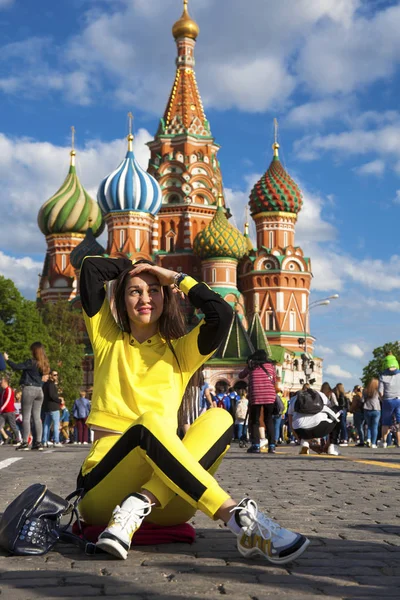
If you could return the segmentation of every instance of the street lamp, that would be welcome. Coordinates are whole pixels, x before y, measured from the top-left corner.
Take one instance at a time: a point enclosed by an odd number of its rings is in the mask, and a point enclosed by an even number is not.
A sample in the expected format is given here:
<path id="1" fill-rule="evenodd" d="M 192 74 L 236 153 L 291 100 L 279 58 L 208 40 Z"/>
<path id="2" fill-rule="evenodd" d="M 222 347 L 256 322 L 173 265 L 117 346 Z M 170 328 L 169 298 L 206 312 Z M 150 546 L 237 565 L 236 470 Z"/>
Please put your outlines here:
<path id="1" fill-rule="evenodd" d="M 309 383 L 309 377 L 312 371 L 310 367 L 310 359 L 307 353 L 307 338 L 309 322 L 309 311 L 319 306 L 326 306 L 330 304 L 331 300 L 338 299 L 340 294 L 334 294 L 325 298 L 317 300 L 309 304 L 305 317 L 304 346 L 304 352 L 302 356 L 302 365 L 306 380 L 306 383 Z"/>

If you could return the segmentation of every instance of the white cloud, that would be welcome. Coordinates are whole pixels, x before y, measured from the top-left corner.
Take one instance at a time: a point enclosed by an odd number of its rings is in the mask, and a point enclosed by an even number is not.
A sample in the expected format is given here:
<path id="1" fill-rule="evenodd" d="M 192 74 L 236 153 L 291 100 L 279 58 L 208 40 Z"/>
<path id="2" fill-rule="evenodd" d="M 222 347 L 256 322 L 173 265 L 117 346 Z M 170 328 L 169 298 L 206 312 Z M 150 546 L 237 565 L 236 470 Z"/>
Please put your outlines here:
<path id="1" fill-rule="evenodd" d="M 12 5 L 15 1 L 16 0 L 0 0 L 0 8 L 7 8 Z"/>
<path id="2" fill-rule="evenodd" d="M 294 147 L 298 158 L 305 160 L 317 160 L 323 153 L 332 152 L 341 157 L 345 155 L 362 156 L 366 154 L 374 154 L 393 163 L 400 160 L 400 114 L 396 112 L 396 119 L 375 127 L 360 128 L 323 135 L 307 135 L 295 142 Z M 369 171 L 379 175 L 384 169 L 383 160 L 373 160 L 366 165 L 362 165 L 357 169 Z M 360 120 L 362 121 L 362 114 Z"/>
<path id="3" fill-rule="evenodd" d="M 322 356 L 329 355 L 329 356 L 334 354 L 334 350 L 328 347 L 318 344 L 315 347 L 315 353 L 318 355 Z"/>
<path id="4" fill-rule="evenodd" d="M 400 312 L 400 301 L 396 300 L 389 301 L 379 300 L 372 298 L 365 298 L 363 301 L 365 305 L 371 308 L 378 309 L 383 315 L 386 311 L 395 312 Z"/>
<path id="5" fill-rule="evenodd" d="M 337 365 L 329 365 L 329 366 L 325 368 L 324 373 L 325 371 L 325 374 L 333 376 L 339 379 L 354 379 L 354 376 L 348 371 L 342 368 L 341 366 Z"/>
<path id="6" fill-rule="evenodd" d="M 396 189 L 396 194 L 394 200 L 393 198 L 393 203 L 397 205 L 399 205 L 400 203 L 400 189 L 398 189 L 397 191 Z"/>
<path id="7" fill-rule="evenodd" d="M 396 31 L 397 10 L 378 10 L 369 18 L 360 15 L 361 0 L 324 0 L 318 3 L 307 0 L 280 0 L 271 11 L 265 10 L 265 0 L 254 0 L 244 8 L 242 0 L 233 0 L 217 3 L 210 0 L 201 0 L 189 8 L 200 25 L 201 32 L 196 50 L 198 79 L 206 106 L 224 109 L 232 107 L 251 112 L 283 107 L 300 84 L 312 92 L 316 89 L 349 90 L 392 73 L 397 63 L 397 48 L 400 44 Z M 0 78 L 0 89 L 4 92 L 35 96 L 46 91 L 57 92 L 70 101 L 86 105 L 100 96 L 105 103 L 111 99 L 126 106 L 134 104 L 143 110 L 160 114 L 173 79 L 175 49 L 169 26 L 181 15 L 176 0 L 122 0 L 111 2 L 107 0 L 90 7 L 80 20 L 82 28 L 62 46 L 56 41 L 39 53 L 33 65 L 26 56 L 24 65 Z M 306 120 L 316 124 L 325 118 L 339 115 L 335 100 L 328 99 L 291 111 L 292 123 Z"/>
<path id="8" fill-rule="evenodd" d="M 371 161 L 360 166 L 354 169 L 357 174 L 362 175 L 367 175 L 382 176 L 385 170 L 385 162 L 379 158 L 375 160 Z"/>
<path id="9" fill-rule="evenodd" d="M 360 348 L 360 346 L 354 343 L 349 343 L 347 344 L 342 344 L 340 347 L 341 351 L 345 354 L 353 358 L 361 358 L 365 355 L 364 351 Z"/>
<path id="10" fill-rule="evenodd" d="M 285 123 L 291 124 L 297 126 L 317 126 L 330 119 L 343 119 L 345 114 L 349 109 L 350 100 L 341 98 L 341 99 L 331 98 L 333 99 L 328 99 L 313 101 L 297 106 L 290 110 L 285 119 Z"/>
<path id="11" fill-rule="evenodd" d="M 398 66 L 400 51 L 400 39 L 398 35 L 400 24 L 400 5 L 389 7 L 366 17 L 351 11 L 347 20 L 339 22 L 326 21 L 307 38 L 299 54 L 299 58 L 296 66 L 299 76 L 311 89 L 316 90 L 323 94 L 338 93 L 348 93 L 359 87 L 367 85 L 377 80 L 390 77 Z"/>
<path id="12" fill-rule="evenodd" d="M 37 290 L 39 281 L 38 274 L 42 272 L 43 263 L 33 260 L 29 257 L 17 258 L 9 256 L 0 251 L 0 274 L 9 279 L 12 279 L 15 284 L 23 294 L 29 297 L 33 297 Z"/>

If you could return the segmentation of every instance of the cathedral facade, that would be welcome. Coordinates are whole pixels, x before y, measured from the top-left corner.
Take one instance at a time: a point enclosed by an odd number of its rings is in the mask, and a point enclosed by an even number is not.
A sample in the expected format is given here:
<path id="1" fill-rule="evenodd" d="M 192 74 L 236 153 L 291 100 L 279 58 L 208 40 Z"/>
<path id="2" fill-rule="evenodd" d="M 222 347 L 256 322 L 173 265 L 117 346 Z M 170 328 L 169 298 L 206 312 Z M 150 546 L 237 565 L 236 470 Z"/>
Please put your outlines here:
<path id="1" fill-rule="evenodd" d="M 309 330 L 309 298 L 312 276 L 311 261 L 295 243 L 295 225 L 302 206 L 302 195 L 300 189 L 284 168 L 279 157 L 279 145 L 275 139 L 271 164 L 252 190 L 249 199 L 250 214 L 255 223 L 256 241 L 250 239 L 248 222 L 242 233 L 229 222 L 230 211 L 225 202 L 221 168 L 218 158 L 219 147 L 212 135 L 203 107 L 195 76 L 195 45 L 200 29 L 188 12 L 188 1 L 184 0 L 183 14 L 172 29 L 177 48 L 175 77 L 166 108 L 153 141 L 149 142 L 150 158 L 147 170 L 136 161 L 133 149 L 133 135 L 130 127 L 125 158 L 99 185 L 97 202 L 89 196 L 77 176 L 75 168 L 75 148 L 70 151 L 70 168 L 62 187 L 39 209 L 38 224 L 47 241 L 47 251 L 38 292 L 38 302 L 51 302 L 61 297 L 79 305 L 79 271 L 84 257 L 91 255 L 120 256 L 151 259 L 166 268 L 188 273 L 203 280 L 234 307 L 234 316 L 226 339 L 212 359 L 205 365 L 205 377 L 212 384 L 222 380 L 233 386 L 248 357 L 256 348 L 264 348 L 276 362 L 282 388 L 291 391 L 298 389 L 306 379 L 304 367 L 307 358 L 307 377 L 320 386 L 322 379 L 322 360 L 312 355 L 314 339 Z M 199 318 L 190 307 L 185 306 L 188 326 L 192 326 Z M 91 386 L 92 365 L 89 351 L 86 363 L 86 386 Z M 108 234 L 106 249 L 96 241 L 105 228 Z"/>

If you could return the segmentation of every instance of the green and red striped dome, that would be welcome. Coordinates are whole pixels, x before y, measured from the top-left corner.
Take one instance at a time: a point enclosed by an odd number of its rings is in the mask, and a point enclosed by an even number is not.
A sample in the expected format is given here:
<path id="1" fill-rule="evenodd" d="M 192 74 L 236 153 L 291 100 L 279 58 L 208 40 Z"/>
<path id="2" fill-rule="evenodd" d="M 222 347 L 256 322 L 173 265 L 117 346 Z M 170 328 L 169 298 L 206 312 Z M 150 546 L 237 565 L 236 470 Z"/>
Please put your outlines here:
<path id="1" fill-rule="evenodd" d="M 282 212 L 297 213 L 301 210 L 303 201 L 300 189 L 293 179 L 290 177 L 280 162 L 278 152 L 279 144 L 275 143 L 273 146 L 274 152 L 274 157 L 267 171 L 255 185 L 251 192 L 249 204 L 253 215 L 263 212 Z"/>

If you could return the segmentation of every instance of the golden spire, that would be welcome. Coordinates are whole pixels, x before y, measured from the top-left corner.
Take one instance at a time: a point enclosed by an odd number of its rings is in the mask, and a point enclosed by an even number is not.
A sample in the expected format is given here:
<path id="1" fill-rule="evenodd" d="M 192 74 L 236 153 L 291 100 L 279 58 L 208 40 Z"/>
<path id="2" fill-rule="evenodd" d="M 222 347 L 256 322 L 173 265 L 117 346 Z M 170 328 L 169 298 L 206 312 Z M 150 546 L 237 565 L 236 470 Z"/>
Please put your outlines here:
<path id="1" fill-rule="evenodd" d="M 245 219 L 244 230 L 244 234 L 245 236 L 249 236 L 249 230 L 248 213 L 248 207 L 246 204 L 245 213 Z"/>
<path id="2" fill-rule="evenodd" d="M 194 40 L 198 37 L 200 29 L 196 22 L 190 17 L 188 10 L 188 0 L 183 0 L 183 11 L 182 15 L 178 21 L 173 25 L 172 32 L 175 40 L 182 37 L 186 37 L 190 38 Z"/>
<path id="3" fill-rule="evenodd" d="M 75 158 L 76 154 L 75 147 L 75 127 L 73 126 L 71 126 L 71 138 L 70 165 L 71 167 L 75 167 Z"/>
<path id="4" fill-rule="evenodd" d="M 218 199 L 217 204 L 218 208 L 223 208 L 223 195 L 221 192 L 218 196 Z"/>
<path id="5" fill-rule="evenodd" d="M 274 157 L 279 157 L 279 155 L 278 150 L 280 146 L 278 142 L 278 122 L 276 118 L 274 118 L 274 142 L 272 146 L 272 147 L 274 151 Z"/>
<path id="6" fill-rule="evenodd" d="M 133 151 L 133 143 L 134 137 L 132 133 L 133 117 L 134 119 L 132 112 L 128 112 L 128 134 L 127 138 L 128 142 L 128 151 Z"/>

